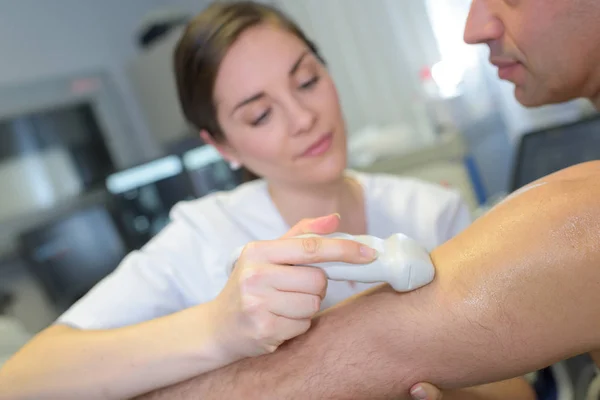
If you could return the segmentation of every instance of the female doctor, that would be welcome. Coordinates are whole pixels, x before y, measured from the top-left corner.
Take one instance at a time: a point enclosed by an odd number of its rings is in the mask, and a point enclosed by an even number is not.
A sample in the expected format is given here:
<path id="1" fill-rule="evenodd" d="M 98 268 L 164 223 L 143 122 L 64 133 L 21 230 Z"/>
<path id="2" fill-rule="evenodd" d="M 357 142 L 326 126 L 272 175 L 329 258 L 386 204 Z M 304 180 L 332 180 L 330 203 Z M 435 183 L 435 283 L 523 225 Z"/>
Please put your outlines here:
<path id="1" fill-rule="evenodd" d="M 368 234 L 383 238 L 400 231 L 430 250 L 449 239 L 469 224 L 469 212 L 457 193 L 416 180 L 352 172 L 346 169 L 346 132 L 336 88 L 317 50 L 294 23 L 273 8 L 250 2 L 212 5 L 190 22 L 175 52 L 175 71 L 182 110 L 206 142 L 213 146 L 231 163 L 243 166 L 264 179 L 253 180 L 232 191 L 214 194 L 177 205 L 172 212 L 172 222 L 147 245 L 127 256 L 119 267 L 11 359 L 0 373 L 0 398 L 125 399 L 191 378 L 240 359 L 273 351 L 284 341 L 307 331 L 312 315 L 372 286 L 358 283 L 328 281 L 319 268 L 289 265 L 307 264 L 307 254 L 312 262 L 341 261 L 359 264 L 370 263 L 376 256 L 372 250 L 350 241 L 327 239 L 291 239 L 297 234 L 311 232 L 323 234 L 339 231 L 354 234 Z M 230 275 L 229 258 L 236 248 L 247 245 Z"/>

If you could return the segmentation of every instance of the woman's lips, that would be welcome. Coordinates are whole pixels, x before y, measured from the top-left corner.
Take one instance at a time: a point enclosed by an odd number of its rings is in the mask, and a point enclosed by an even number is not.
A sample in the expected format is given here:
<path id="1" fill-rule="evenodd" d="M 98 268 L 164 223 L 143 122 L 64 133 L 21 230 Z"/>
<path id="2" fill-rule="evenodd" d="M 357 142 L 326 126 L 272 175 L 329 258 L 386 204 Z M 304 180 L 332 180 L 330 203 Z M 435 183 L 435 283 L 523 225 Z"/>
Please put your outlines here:
<path id="1" fill-rule="evenodd" d="M 301 157 L 312 157 L 319 156 L 327 152 L 330 148 L 332 143 L 333 137 L 333 133 L 328 133 L 322 137 L 316 142 L 308 148 L 305 152 L 301 154 Z"/>

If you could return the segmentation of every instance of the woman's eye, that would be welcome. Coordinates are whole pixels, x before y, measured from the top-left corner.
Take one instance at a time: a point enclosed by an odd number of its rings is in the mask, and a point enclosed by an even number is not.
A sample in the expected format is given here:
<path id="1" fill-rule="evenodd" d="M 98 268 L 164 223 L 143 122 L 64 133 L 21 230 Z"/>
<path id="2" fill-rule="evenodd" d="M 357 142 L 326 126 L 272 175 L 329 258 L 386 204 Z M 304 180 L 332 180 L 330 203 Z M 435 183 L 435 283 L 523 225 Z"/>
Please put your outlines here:
<path id="1" fill-rule="evenodd" d="M 258 126 L 264 123 L 267 119 L 270 114 L 270 109 L 268 109 L 263 113 L 258 117 L 258 118 L 251 122 L 252 126 Z"/>
<path id="2" fill-rule="evenodd" d="M 317 76 L 315 76 L 315 77 L 306 82 L 302 83 L 300 86 L 301 89 L 307 89 L 311 88 L 317 84 L 320 78 Z"/>

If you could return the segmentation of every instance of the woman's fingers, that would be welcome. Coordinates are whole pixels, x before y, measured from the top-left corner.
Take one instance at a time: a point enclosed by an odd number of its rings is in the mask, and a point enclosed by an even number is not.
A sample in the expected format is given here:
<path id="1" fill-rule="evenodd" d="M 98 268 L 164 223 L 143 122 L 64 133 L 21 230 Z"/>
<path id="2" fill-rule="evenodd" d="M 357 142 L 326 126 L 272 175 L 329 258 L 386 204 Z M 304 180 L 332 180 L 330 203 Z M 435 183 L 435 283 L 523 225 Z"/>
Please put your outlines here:
<path id="1" fill-rule="evenodd" d="M 274 289 L 281 292 L 294 292 L 314 295 L 323 298 L 326 292 L 327 286 L 327 278 L 323 270 L 315 267 L 299 266 L 266 266 L 255 270 L 257 274 L 262 274 L 262 277 L 256 278 L 262 282 L 264 290 Z"/>
<path id="2" fill-rule="evenodd" d="M 264 264 L 257 264 L 242 271 L 239 277 L 239 282 L 243 292 L 252 295 L 261 295 L 271 293 L 271 291 L 290 292 L 309 294 L 321 297 L 324 297 L 327 287 L 327 277 L 322 269 L 316 267 L 304 266 L 287 266 Z"/>
<path id="3" fill-rule="evenodd" d="M 281 343 L 303 334 L 307 332 L 310 329 L 312 321 L 310 318 L 304 319 L 292 319 L 274 315 L 275 321 L 274 320 L 275 327 L 274 334 L 275 340 Z"/>
<path id="4" fill-rule="evenodd" d="M 315 295 L 300 293 L 275 291 L 268 296 L 268 308 L 270 312 L 278 316 L 293 320 L 308 319 L 312 318 L 319 310 L 321 305 L 321 297 Z"/>
<path id="5" fill-rule="evenodd" d="M 290 238 L 271 241 L 254 242 L 247 245 L 242 253 L 244 258 L 258 262 L 282 265 L 307 265 L 328 262 L 343 262 L 357 264 L 363 264 L 371 262 L 377 257 L 377 252 L 368 246 L 351 240 L 317 237 Z"/>

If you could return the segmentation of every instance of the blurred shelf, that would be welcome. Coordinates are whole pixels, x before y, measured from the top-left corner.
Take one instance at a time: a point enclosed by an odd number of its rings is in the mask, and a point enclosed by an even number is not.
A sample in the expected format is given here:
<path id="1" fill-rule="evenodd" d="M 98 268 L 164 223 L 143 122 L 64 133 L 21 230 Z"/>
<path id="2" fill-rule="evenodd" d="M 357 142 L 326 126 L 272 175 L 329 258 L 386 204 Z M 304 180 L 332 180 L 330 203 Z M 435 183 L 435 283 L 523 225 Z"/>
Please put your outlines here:
<path id="1" fill-rule="evenodd" d="M 460 192 L 467 203 L 472 212 L 476 211 L 479 205 L 477 199 L 465 161 L 468 151 L 465 141 L 459 133 L 449 133 L 444 135 L 435 143 L 409 152 L 399 153 L 392 157 L 386 157 L 378 160 L 369 165 L 353 168 L 359 171 L 374 173 L 383 173 L 411 177 L 454 188 Z"/>

